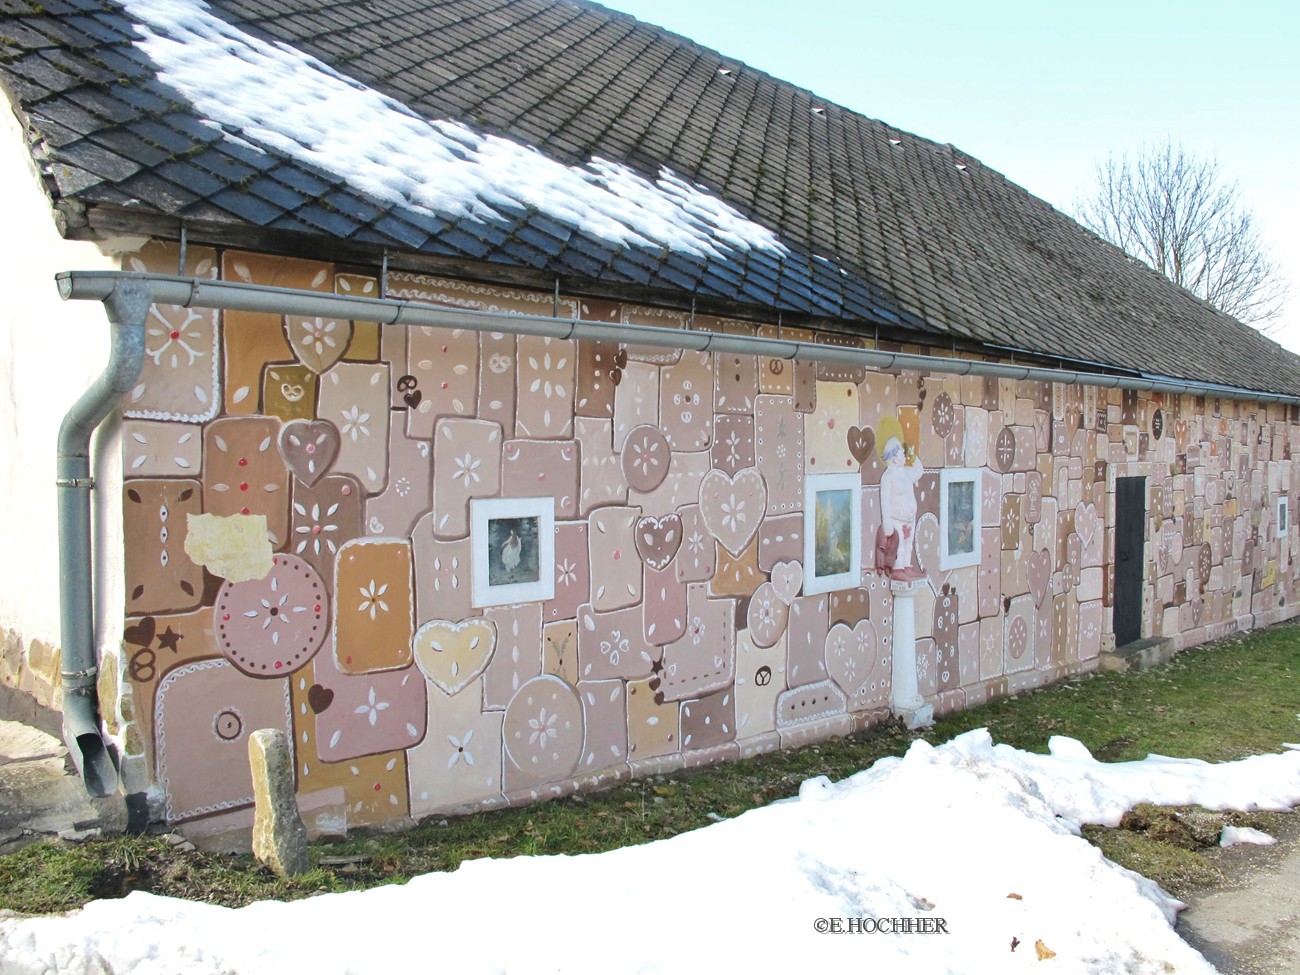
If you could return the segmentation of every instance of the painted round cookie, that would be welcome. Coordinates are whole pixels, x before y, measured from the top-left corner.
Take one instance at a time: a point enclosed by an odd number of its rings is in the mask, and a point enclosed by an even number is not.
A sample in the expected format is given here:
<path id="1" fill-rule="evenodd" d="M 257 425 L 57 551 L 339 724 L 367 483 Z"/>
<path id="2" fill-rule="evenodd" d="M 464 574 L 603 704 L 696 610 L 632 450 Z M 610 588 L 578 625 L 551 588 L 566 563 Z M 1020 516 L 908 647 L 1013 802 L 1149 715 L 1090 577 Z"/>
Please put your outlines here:
<path id="1" fill-rule="evenodd" d="M 660 485 L 667 476 L 670 451 L 666 438 L 658 428 L 650 425 L 640 425 L 630 431 L 625 441 L 621 455 L 622 470 L 628 486 L 636 491 L 644 493 L 652 491 Z"/>
<path id="2" fill-rule="evenodd" d="M 276 554 L 270 572 L 264 579 L 224 583 L 218 593 L 214 609 L 214 629 L 224 656 L 244 673 L 258 677 L 281 677 L 296 671 L 312 658 L 323 643 L 328 630 L 328 597 L 320 577 L 308 562 L 294 555 Z"/>
<path id="3" fill-rule="evenodd" d="M 581 756 L 584 739 L 583 708 L 577 693 L 569 684 L 554 676 L 544 675 L 528 681 L 519 688 L 505 711 L 503 732 L 508 759 L 518 772 L 518 778 L 533 784 L 558 781 L 568 777 L 576 767 Z"/>
<path id="4" fill-rule="evenodd" d="M 773 646 L 787 627 L 789 609 L 787 603 L 779 596 L 772 582 L 764 582 L 755 591 L 748 607 L 748 625 L 751 639 L 758 648 L 767 648 Z"/>
<path id="5" fill-rule="evenodd" d="M 1012 658 L 1018 660 L 1023 657 L 1027 650 L 1029 641 L 1028 626 L 1023 616 L 1016 616 L 1010 623 L 1007 635 L 1009 652 Z"/>

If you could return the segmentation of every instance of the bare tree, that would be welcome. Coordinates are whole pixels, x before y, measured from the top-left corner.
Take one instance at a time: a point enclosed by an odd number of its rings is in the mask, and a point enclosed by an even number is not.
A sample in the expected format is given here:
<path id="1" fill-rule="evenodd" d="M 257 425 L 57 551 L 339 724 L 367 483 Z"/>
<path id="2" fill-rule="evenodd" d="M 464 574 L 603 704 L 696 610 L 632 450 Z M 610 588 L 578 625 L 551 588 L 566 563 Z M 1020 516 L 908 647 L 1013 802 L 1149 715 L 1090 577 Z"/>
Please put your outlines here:
<path id="1" fill-rule="evenodd" d="M 1197 158 L 1169 139 L 1162 144 L 1142 146 L 1134 156 L 1112 154 L 1095 169 L 1095 188 L 1076 202 L 1076 216 L 1086 227 L 1224 312 L 1267 333 L 1282 313 L 1286 291 L 1285 281 L 1259 233 L 1251 210 L 1241 202 L 1238 183 L 1224 180 L 1217 161 Z"/>

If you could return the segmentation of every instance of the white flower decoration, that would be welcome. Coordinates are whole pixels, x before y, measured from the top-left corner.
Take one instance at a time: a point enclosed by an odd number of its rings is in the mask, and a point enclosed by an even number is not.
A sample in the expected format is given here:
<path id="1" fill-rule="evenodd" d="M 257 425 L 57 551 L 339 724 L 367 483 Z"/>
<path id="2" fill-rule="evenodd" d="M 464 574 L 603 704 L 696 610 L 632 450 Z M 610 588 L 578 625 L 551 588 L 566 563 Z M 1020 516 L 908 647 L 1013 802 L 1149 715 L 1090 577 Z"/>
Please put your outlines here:
<path id="1" fill-rule="evenodd" d="M 387 612 L 389 608 L 388 604 L 382 599 L 388 588 L 388 583 L 377 587 L 376 580 L 371 579 L 368 587 L 359 587 L 359 591 L 363 597 L 357 612 L 368 613 L 372 620 L 376 619 L 379 611 Z"/>
<path id="2" fill-rule="evenodd" d="M 375 726 L 377 722 L 379 712 L 385 710 L 390 706 L 388 702 L 380 701 L 376 701 L 376 693 L 374 687 L 369 689 L 368 702 L 357 707 L 354 713 L 368 716 L 368 721 L 371 726 Z"/>

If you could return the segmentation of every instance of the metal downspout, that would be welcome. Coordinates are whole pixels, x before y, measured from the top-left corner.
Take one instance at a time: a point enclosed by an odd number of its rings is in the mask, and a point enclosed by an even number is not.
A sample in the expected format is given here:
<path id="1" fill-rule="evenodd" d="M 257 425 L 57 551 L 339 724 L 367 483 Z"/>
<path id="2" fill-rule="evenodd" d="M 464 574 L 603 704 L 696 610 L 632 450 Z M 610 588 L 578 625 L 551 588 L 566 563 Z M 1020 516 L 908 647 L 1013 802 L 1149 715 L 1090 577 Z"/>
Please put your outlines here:
<path id="1" fill-rule="evenodd" d="M 111 350 L 107 367 L 66 414 L 59 432 L 57 470 L 64 739 L 89 795 L 101 797 L 117 792 L 118 772 L 115 757 L 101 730 L 97 693 L 98 666 L 94 628 L 94 608 L 91 494 L 95 486 L 90 467 L 90 440 L 98 426 L 134 385 L 142 369 L 145 346 L 145 323 L 151 302 L 151 289 L 146 281 L 119 279 L 103 301 L 110 321 Z"/>

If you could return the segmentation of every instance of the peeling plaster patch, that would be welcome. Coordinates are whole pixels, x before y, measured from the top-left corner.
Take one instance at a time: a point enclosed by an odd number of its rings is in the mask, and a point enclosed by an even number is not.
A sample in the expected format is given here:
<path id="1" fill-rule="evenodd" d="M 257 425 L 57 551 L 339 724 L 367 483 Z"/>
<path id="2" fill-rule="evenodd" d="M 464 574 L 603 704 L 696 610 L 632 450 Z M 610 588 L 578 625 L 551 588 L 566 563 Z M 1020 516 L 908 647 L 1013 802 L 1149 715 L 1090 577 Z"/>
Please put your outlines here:
<path id="1" fill-rule="evenodd" d="M 268 536 L 266 515 L 241 515 L 189 514 L 185 551 L 191 560 L 206 567 L 212 574 L 232 582 L 239 582 L 264 579 L 271 572 L 273 550 Z"/>

